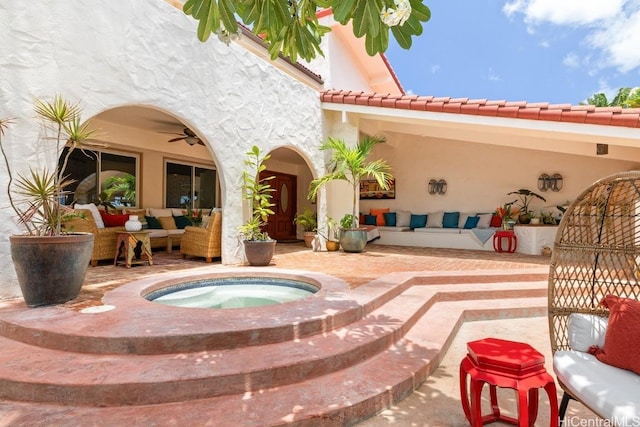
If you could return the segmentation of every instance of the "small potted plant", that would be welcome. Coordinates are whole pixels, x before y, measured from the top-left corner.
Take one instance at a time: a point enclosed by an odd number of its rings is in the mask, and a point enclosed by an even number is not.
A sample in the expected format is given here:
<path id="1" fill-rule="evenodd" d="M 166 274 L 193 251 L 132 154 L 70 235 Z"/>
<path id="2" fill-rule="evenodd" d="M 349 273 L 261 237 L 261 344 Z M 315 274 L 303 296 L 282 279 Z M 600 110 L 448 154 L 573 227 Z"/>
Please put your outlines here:
<path id="1" fill-rule="evenodd" d="M 296 214 L 294 221 L 295 224 L 302 226 L 304 233 L 304 238 L 305 246 L 311 248 L 313 239 L 316 237 L 317 225 L 317 213 L 306 207 L 303 212 Z"/>
<path id="2" fill-rule="evenodd" d="M 533 199 L 538 199 L 546 203 L 546 199 L 542 197 L 542 196 L 527 189 L 519 189 L 519 190 L 506 193 L 509 195 L 515 195 L 519 198 L 513 202 L 517 204 L 520 208 L 520 214 L 518 219 L 521 224 L 529 224 L 530 220 L 532 217 L 529 207 L 530 204 Z"/>
<path id="3" fill-rule="evenodd" d="M 325 239 L 325 244 L 327 251 L 337 251 L 340 246 L 339 240 L 340 236 L 340 227 L 337 221 L 331 217 L 327 216 L 326 223 L 326 227 L 327 233 L 325 234 L 318 229 L 318 234 Z"/>
<path id="4" fill-rule="evenodd" d="M 348 182 L 352 189 L 352 206 L 351 213 L 346 215 L 341 221 L 340 244 L 345 252 L 362 252 L 367 242 L 367 229 L 359 227 L 356 209 L 359 194 L 360 180 L 367 177 L 374 177 L 381 189 L 387 190 L 392 179 L 391 168 L 387 162 L 382 160 L 367 161 L 375 145 L 386 142 L 383 137 L 375 137 L 365 136 L 359 140 L 355 146 L 349 147 L 344 140 L 332 138 L 320 145 L 320 150 L 332 150 L 332 156 L 328 168 L 328 173 L 322 177 L 313 180 L 310 185 L 308 198 L 314 201 L 320 188 L 329 182 L 336 180 L 343 180 Z"/>
<path id="5" fill-rule="evenodd" d="M 2 139 L 11 119 L 0 119 L 0 147 L 9 178 L 7 188 L 9 203 L 16 215 L 18 223 L 25 228 L 24 234 L 10 236 L 11 254 L 20 287 L 26 304 L 31 307 L 67 302 L 76 297 L 80 292 L 93 250 L 94 236 L 90 233 L 78 233 L 65 229 L 65 222 L 79 216 L 72 209 L 61 204 L 67 186 L 72 183 L 64 173 L 72 151 L 83 146 L 87 139 L 95 133 L 88 122 L 83 123 L 80 116 L 80 108 L 58 96 L 51 102 L 36 100 L 35 113 L 43 122 L 46 132 L 53 135 L 49 140 L 54 141 L 58 160 L 65 146 L 69 148 L 59 167 L 53 170 L 32 168 L 28 174 L 20 174 L 14 179 L 8 157 L 2 144 Z M 14 185 L 16 197 L 12 194 Z"/>
<path id="6" fill-rule="evenodd" d="M 243 172 L 243 198 L 251 203 L 251 217 L 239 229 L 240 236 L 243 242 L 246 257 L 249 264 L 255 266 L 266 266 L 271 262 L 275 250 L 276 240 L 270 238 L 262 229 L 266 224 L 269 216 L 275 214 L 271 208 L 275 205 L 271 201 L 274 190 L 269 183 L 275 176 L 264 177 L 260 176 L 266 169 L 264 162 L 270 158 L 269 154 L 265 155 L 261 154 L 259 147 L 253 146 L 247 154 L 245 165 L 249 168 Z"/>

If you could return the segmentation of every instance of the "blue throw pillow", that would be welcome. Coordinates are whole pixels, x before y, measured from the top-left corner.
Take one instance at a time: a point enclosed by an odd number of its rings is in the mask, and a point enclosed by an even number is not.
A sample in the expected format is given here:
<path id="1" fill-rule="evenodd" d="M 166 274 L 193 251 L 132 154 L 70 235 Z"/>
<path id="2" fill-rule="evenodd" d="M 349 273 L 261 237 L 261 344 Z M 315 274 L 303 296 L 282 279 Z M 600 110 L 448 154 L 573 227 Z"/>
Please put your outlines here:
<path id="1" fill-rule="evenodd" d="M 458 212 L 444 212 L 443 219 L 443 228 L 458 228 L 458 225 L 460 213 Z"/>
<path id="2" fill-rule="evenodd" d="M 377 224 L 377 216 L 375 215 L 365 215 L 365 225 L 371 225 L 376 226 Z"/>
<path id="3" fill-rule="evenodd" d="M 426 227 L 427 219 L 427 215 L 425 214 L 423 215 L 411 214 L 410 223 L 410 228 L 413 229 L 418 228 L 422 228 Z"/>
<path id="4" fill-rule="evenodd" d="M 469 216 L 466 221 L 463 228 L 466 229 L 471 229 L 476 228 L 478 223 L 480 219 L 478 216 Z"/>
<path id="5" fill-rule="evenodd" d="M 390 226 L 395 227 L 396 225 L 396 213 L 394 212 L 390 212 L 388 213 L 384 213 L 383 215 L 385 220 L 386 226 Z"/>

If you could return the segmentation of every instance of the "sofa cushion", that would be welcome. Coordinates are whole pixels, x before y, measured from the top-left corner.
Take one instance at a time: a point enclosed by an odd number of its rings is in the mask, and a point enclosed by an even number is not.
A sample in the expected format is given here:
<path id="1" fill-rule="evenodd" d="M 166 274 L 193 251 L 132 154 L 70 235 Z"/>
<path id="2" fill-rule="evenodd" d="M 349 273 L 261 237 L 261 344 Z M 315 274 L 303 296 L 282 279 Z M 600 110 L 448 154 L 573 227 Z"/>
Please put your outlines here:
<path id="1" fill-rule="evenodd" d="M 410 226 L 411 216 L 411 212 L 409 211 L 399 210 L 397 211 L 396 212 L 396 226 L 399 227 L 408 227 Z"/>
<path id="2" fill-rule="evenodd" d="M 89 210 L 91 213 L 93 217 L 96 224 L 97 228 L 101 229 L 105 228 L 105 224 L 104 223 L 97 207 L 94 203 L 91 203 L 87 204 L 75 204 L 74 208 L 77 209 L 82 209 Z"/>
<path id="3" fill-rule="evenodd" d="M 606 419 L 611 420 L 616 420 L 615 425 L 630 426 L 640 418 L 640 404 L 636 396 L 640 396 L 640 376 L 630 371 L 614 367 L 601 362 L 594 356 L 580 351 L 569 350 L 567 351 L 557 351 L 553 358 L 553 369 L 558 379 L 572 395 L 579 397 L 580 401 Z"/>
<path id="4" fill-rule="evenodd" d="M 438 212 L 428 213 L 428 215 L 426 227 L 429 228 L 442 228 L 443 226 L 443 222 L 444 212 L 442 211 L 436 211 Z"/>
<path id="5" fill-rule="evenodd" d="M 163 229 L 168 230 L 178 229 L 177 228 L 177 227 L 174 219 L 172 215 L 167 217 L 159 217 L 157 218 L 161 225 Z"/>
<path id="6" fill-rule="evenodd" d="M 386 225 L 385 221 L 384 214 L 390 212 L 390 208 L 383 208 L 375 209 L 371 208 L 370 213 L 372 215 L 378 216 L 377 217 L 376 225 L 384 226 Z"/>
<path id="7" fill-rule="evenodd" d="M 162 229 L 162 225 L 155 216 L 145 216 L 145 219 L 148 225 L 149 230 L 150 229 Z"/>
<path id="8" fill-rule="evenodd" d="M 395 227 L 396 225 L 396 213 L 394 212 L 389 212 L 383 214 L 386 226 Z"/>
<path id="9" fill-rule="evenodd" d="M 477 216 L 468 216 L 463 227 L 463 229 L 472 229 L 477 227 L 480 218 Z"/>
<path id="10" fill-rule="evenodd" d="M 380 226 L 382 227 L 377 227 L 379 231 L 399 232 L 409 231 L 411 230 L 410 227 L 387 226 L 386 226 Z"/>
<path id="11" fill-rule="evenodd" d="M 458 225 L 460 213 L 458 212 L 445 212 L 444 211 L 442 224 L 443 228 L 458 228 Z"/>
<path id="12" fill-rule="evenodd" d="M 570 347 L 574 350 L 586 352 L 593 346 L 603 347 L 605 338 L 606 330 L 608 322 L 608 318 L 590 314 L 580 313 L 573 313 L 568 317 L 567 326 L 567 332 Z"/>
<path id="13" fill-rule="evenodd" d="M 367 225 L 371 225 L 376 226 L 377 224 L 378 217 L 375 215 L 365 215 L 365 219 L 364 224 Z"/>
<path id="14" fill-rule="evenodd" d="M 104 211 L 100 211 L 100 215 L 104 223 L 105 227 L 111 227 L 124 226 L 129 219 L 129 214 L 111 214 Z"/>
<path id="15" fill-rule="evenodd" d="M 150 217 L 151 216 L 153 216 L 157 218 L 162 217 L 169 217 L 173 216 L 172 209 L 168 208 L 150 208 L 148 209 Z"/>
<path id="16" fill-rule="evenodd" d="M 425 214 L 411 214 L 410 217 L 410 221 L 409 225 L 410 229 L 422 228 L 426 226 L 428 218 L 429 217 Z"/>
<path id="17" fill-rule="evenodd" d="M 423 228 L 415 229 L 414 232 L 424 233 L 439 234 L 461 234 L 461 230 L 457 228 L 431 228 L 425 227 L 427 228 Z"/>
<path id="18" fill-rule="evenodd" d="M 487 213 L 485 214 L 479 214 L 477 215 L 479 219 L 477 226 L 477 228 L 489 228 L 491 224 L 491 220 L 493 215 L 492 213 Z"/>
<path id="19" fill-rule="evenodd" d="M 193 225 L 190 219 L 183 215 L 178 215 L 180 216 L 175 216 L 173 217 L 175 222 L 176 227 L 179 229 L 184 229 L 186 226 Z"/>
<path id="20" fill-rule="evenodd" d="M 640 301 L 611 295 L 607 295 L 603 300 L 601 304 L 608 308 L 610 313 L 605 338 L 604 347 L 600 350 L 595 351 L 596 357 L 602 362 L 620 368 L 632 371 L 640 375 L 640 359 L 637 352 L 630 349 L 640 349 Z"/>

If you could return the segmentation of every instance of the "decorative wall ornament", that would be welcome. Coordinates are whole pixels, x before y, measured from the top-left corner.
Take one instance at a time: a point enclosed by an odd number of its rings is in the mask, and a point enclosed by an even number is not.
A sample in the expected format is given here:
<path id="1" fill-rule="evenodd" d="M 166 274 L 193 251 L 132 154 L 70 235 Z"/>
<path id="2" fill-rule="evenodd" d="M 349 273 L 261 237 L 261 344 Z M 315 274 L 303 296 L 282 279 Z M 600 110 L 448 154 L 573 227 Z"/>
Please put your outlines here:
<path id="1" fill-rule="evenodd" d="M 428 190 L 429 194 L 436 195 L 443 195 L 446 193 L 447 189 L 447 184 L 446 180 L 442 179 L 436 180 L 438 179 L 431 179 L 428 184 Z"/>
<path id="2" fill-rule="evenodd" d="M 563 177 L 559 173 L 555 173 L 551 175 L 544 173 L 539 176 L 538 181 L 538 189 L 544 192 L 548 191 L 552 191 L 557 192 L 561 190 L 563 186 Z"/>

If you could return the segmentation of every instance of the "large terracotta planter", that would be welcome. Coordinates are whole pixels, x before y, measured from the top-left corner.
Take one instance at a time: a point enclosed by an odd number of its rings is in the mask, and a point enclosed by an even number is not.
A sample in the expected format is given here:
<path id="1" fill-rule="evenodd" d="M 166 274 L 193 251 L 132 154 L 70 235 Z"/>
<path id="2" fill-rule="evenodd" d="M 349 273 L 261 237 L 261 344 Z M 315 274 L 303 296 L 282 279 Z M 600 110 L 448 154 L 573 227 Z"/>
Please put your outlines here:
<path id="1" fill-rule="evenodd" d="M 90 233 L 76 233 L 62 236 L 10 236 L 11 255 L 23 297 L 27 305 L 31 307 L 63 303 L 75 298 L 80 292 L 91 257 L 94 241 L 94 235 Z"/>
<path id="2" fill-rule="evenodd" d="M 362 251 L 366 245 L 367 241 L 367 232 L 366 228 L 350 228 L 346 229 L 340 229 L 340 245 L 345 252 L 358 253 Z"/>
<path id="3" fill-rule="evenodd" d="M 246 258 L 249 264 L 253 266 L 266 266 L 271 262 L 275 250 L 276 240 L 258 241 L 253 241 L 245 240 L 243 242 Z"/>

